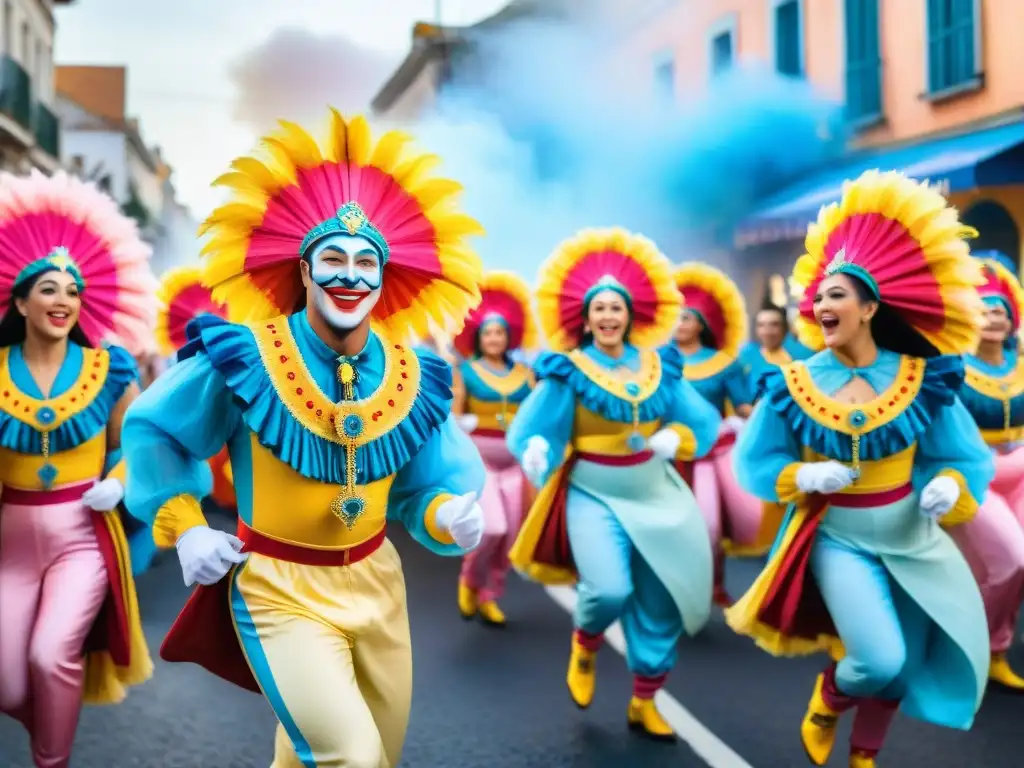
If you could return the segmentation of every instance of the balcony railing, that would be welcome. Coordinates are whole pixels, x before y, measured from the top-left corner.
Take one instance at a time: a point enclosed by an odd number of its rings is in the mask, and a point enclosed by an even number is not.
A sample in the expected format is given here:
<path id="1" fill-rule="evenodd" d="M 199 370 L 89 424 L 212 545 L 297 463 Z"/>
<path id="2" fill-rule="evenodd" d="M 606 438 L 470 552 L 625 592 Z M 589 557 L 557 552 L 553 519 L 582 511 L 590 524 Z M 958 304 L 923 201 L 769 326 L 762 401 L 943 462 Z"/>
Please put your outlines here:
<path id="1" fill-rule="evenodd" d="M 32 127 L 38 147 L 52 157 L 60 158 L 60 138 L 59 119 L 52 110 L 41 102 L 36 102 L 34 106 Z"/>
<path id="2" fill-rule="evenodd" d="M 0 113 L 4 114 L 26 129 L 31 130 L 32 126 L 32 99 L 30 78 L 24 69 L 12 58 L 7 54 L 0 56 Z"/>

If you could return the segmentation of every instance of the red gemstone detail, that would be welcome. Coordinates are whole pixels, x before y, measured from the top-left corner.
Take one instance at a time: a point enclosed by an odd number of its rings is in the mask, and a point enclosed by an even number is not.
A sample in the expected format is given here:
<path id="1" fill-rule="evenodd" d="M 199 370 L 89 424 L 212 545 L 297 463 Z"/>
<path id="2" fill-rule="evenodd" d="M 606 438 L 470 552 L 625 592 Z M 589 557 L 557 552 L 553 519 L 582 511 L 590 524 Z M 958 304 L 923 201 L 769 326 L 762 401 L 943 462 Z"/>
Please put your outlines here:
<path id="1" fill-rule="evenodd" d="M 404 366 L 407 364 L 405 359 L 400 359 L 400 365 Z"/>
<path id="2" fill-rule="evenodd" d="M 20 400 L 16 399 L 13 403 L 14 406 L 18 406 L 20 404 Z"/>
<path id="3" fill-rule="evenodd" d="M 265 326 L 269 329 L 274 329 L 275 326 L 274 323 L 269 323 Z"/>
<path id="4" fill-rule="evenodd" d="M 31 409 L 28 407 L 27 406 L 24 410 L 25 413 L 29 413 Z"/>
<path id="5" fill-rule="evenodd" d="M 818 409 L 820 414 L 825 414 L 827 411 L 828 410 L 824 407 L 819 407 L 819 409 Z"/>
<path id="6" fill-rule="evenodd" d="M 98 360 L 93 363 L 93 367 L 95 368 L 99 368 L 100 367 L 100 363 Z"/>
<path id="7" fill-rule="evenodd" d="M 390 407 L 394 407 L 395 404 L 394 401 L 389 399 L 388 402 L 388 406 Z"/>
<path id="8" fill-rule="evenodd" d="M 400 383 L 399 383 L 396 388 L 398 392 L 402 392 L 404 389 L 404 385 L 403 385 Z"/>
<path id="9" fill-rule="evenodd" d="M 394 344 L 394 349 L 398 351 L 402 351 L 402 346 L 398 344 Z"/>
<path id="10" fill-rule="evenodd" d="M 900 392 L 903 394 L 905 394 L 909 391 L 907 387 L 905 386 L 904 386 L 900 388 Z"/>
<path id="11" fill-rule="evenodd" d="M 314 405 L 313 401 L 307 401 L 306 404 L 307 409 L 313 409 Z"/>
<path id="12" fill-rule="evenodd" d="M 75 397 L 71 397 L 70 400 L 72 403 L 76 402 L 77 398 Z"/>
<path id="13" fill-rule="evenodd" d="M 288 372 L 286 377 L 290 380 L 295 380 L 296 376 L 297 375 L 293 372 Z"/>
<path id="14" fill-rule="evenodd" d="M 279 340 L 275 340 L 274 342 L 274 346 L 278 348 L 280 348 L 283 344 L 283 342 Z"/>
<path id="15" fill-rule="evenodd" d="M 890 407 L 893 407 L 895 403 L 894 399 L 893 401 L 890 401 L 889 404 Z"/>
<path id="16" fill-rule="evenodd" d="M 93 380 L 97 380 L 98 378 L 99 377 L 95 374 L 91 374 L 91 379 Z"/>
<path id="17" fill-rule="evenodd" d="M 880 415 L 884 413 L 884 409 L 883 407 L 879 407 L 878 410 L 878 412 Z"/>
<path id="18" fill-rule="evenodd" d="M 271 332 L 272 334 L 276 335 L 277 331 L 277 330 L 272 329 Z"/>
<path id="19" fill-rule="evenodd" d="M 303 394 L 303 390 L 301 387 L 297 387 L 299 388 L 296 388 L 296 393 L 297 395 L 301 395 Z"/>
<path id="20" fill-rule="evenodd" d="M 405 372 L 401 372 L 401 378 L 406 379 L 408 378 L 408 374 Z"/>
<path id="21" fill-rule="evenodd" d="M 907 377 L 907 381 L 910 382 L 917 380 L 915 379 L 917 378 L 913 375 L 908 375 Z"/>
<path id="22" fill-rule="evenodd" d="M 279 359 L 281 363 L 285 363 L 289 360 L 287 356 L 282 354 L 283 355 L 280 355 Z"/>
<path id="23" fill-rule="evenodd" d="M 373 421 L 377 421 L 380 415 L 380 412 L 376 412 L 371 415 L 371 417 Z"/>
<path id="24" fill-rule="evenodd" d="M 8 391 L 4 391 L 2 396 L 6 398 L 10 396 L 10 392 Z"/>
<path id="25" fill-rule="evenodd" d="M 799 387 L 798 389 L 798 393 L 802 393 L 804 392 L 804 388 L 803 387 Z"/>
<path id="26" fill-rule="evenodd" d="M 88 384 L 83 384 L 82 387 L 83 391 L 87 391 L 88 389 Z"/>
<path id="27" fill-rule="evenodd" d="M 64 407 L 59 407 L 59 409 L 62 413 L 63 412 L 67 409 Z"/>
<path id="28" fill-rule="evenodd" d="M 834 421 L 839 421 L 840 417 L 838 414 L 834 414 L 833 417 Z"/>
<path id="29" fill-rule="evenodd" d="M 317 409 L 316 412 L 316 416 L 318 417 L 322 417 L 323 414 L 322 409 Z"/>

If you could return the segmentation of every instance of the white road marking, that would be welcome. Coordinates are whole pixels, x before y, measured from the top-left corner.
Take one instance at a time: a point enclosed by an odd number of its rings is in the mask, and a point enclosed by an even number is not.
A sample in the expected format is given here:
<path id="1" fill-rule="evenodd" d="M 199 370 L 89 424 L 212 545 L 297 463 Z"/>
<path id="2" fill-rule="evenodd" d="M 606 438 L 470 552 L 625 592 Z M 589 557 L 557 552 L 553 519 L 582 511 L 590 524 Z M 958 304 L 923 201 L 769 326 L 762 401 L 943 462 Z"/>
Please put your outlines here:
<path id="1" fill-rule="evenodd" d="M 656 696 L 656 703 L 661 714 L 682 740 L 688 743 L 694 752 L 711 768 L 754 768 L 707 728 L 687 709 L 667 691 L 661 689 Z M 564 586 L 544 587 L 550 597 L 572 615 L 576 602 L 576 593 L 572 588 Z M 621 655 L 625 656 L 625 640 L 620 626 L 618 621 L 605 632 L 605 642 Z"/>

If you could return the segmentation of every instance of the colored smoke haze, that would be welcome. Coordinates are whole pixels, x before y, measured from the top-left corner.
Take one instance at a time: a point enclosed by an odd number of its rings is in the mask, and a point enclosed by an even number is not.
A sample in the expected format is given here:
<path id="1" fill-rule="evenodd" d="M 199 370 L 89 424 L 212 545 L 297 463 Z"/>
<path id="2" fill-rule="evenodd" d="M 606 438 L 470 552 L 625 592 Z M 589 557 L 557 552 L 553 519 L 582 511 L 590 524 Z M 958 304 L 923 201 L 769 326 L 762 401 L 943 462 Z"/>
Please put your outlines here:
<path id="1" fill-rule="evenodd" d="M 479 246 L 488 267 L 514 269 L 530 279 L 551 248 L 581 227 L 618 225 L 639 231 L 654 239 L 674 261 L 702 256 L 716 234 L 727 233 L 753 200 L 832 160 L 845 146 L 841 107 L 816 94 L 807 84 L 748 66 L 717 78 L 712 88 L 700 96 L 677 95 L 677 107 L 656 98 L 647 82 L 632 84 L 605 52 L 613 45 L 598 30 L 581 30 L 556 23 L 518 22 L 475 38 L 467 53 L 456 53 L 451 60 L 451 78 L 443 89 L 438 115 L 415 128 L 420 141 L 444 158 L 444 172 L 466 185 L 464 205 L 489 231 Z"/>

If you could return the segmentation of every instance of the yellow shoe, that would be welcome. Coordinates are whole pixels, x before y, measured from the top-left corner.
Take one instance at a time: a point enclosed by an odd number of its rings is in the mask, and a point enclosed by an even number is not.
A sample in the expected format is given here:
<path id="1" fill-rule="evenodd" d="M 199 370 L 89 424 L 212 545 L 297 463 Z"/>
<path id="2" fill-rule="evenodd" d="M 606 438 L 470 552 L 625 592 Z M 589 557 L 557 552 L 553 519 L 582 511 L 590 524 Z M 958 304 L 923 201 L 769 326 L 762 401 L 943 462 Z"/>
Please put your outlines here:
<path id="1" fill-rule="evenodd" d="M 877 765 L 874 757 L 857 754 L 850 755 L 849 768 L 876 768 Z"/>
<path id="2" fill-rule="evenodd" d="M 576 705 L 582 709 L 589 707 L 593 700 L 595 687 L 595 669 L 596 653 L 585 648 L 573 637 L 572 646 L 567 675 L 567 685 L 572 699 Z"/>
<path id="3" fill-rule="evenodd" d="M 482 620 L 487 624 L 498 627 L 506 626 L 506 616 L 496 602 L 488 600 L 480 603 L 479 608 L 479 613 Z"/>
<path id="4" fill-rule="evenodd" d="M 995 654 L 991 657 L 989 673 L 989 679 L 994 682 L 1006 688 L 1019 692 L 1024 692 L 1024 679 L 1017 675 L 1013 670 L 1004 654 Z"/>
<path id="5" fill-rule="evenodd" d="M 658 711 L 652 699 L 643 699 L 633 696 L 630 701 L 627 714 L 629 729 L 653 740 L 664 741 L 674 741 L 678 738 L 670 725 L 666 722 Z"/>
<path id="6" fill-rule="evenodd" d="M 824 674 L 818 674 L 807 712 L 801 724 L 801 739 L 808 757 L 814 765 L 823 766 L 827 764 L 835 743 L 837 722 L 839 714 L 827 706 L 823 697 Z"/>
<path id="7" fill-rule="evenodd" d="M 463 618 L 467 620 L 472 619 L 476 614 L 478 610 L 478 599 L 477 592 L 460 581 L 458 588 L 458 605 L 459 611 Z"/>

